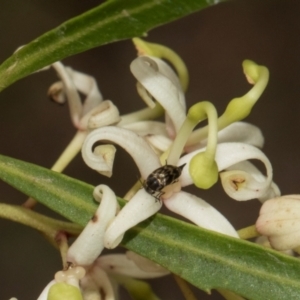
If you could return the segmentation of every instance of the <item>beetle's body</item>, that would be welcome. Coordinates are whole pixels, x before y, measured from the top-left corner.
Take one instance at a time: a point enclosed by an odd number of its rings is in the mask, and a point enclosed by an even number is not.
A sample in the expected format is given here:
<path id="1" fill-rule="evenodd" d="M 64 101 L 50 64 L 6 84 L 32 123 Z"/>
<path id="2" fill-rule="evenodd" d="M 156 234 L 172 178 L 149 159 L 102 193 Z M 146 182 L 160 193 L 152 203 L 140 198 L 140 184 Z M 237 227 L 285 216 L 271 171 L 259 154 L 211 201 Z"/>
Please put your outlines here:
<path id="1" fill-rule="evenodd" d="M 159 168 L 153 171 L 147 178 L 144 182 L 143 185 L 145 189 L 149 194 L 154 196 L 157 200 L 160 200 L 160 198 L 164 193 L 162 190 L 167 186 L 172 184 L 178 181 L 180 176 L 181 176 L 182 170 L 186 164 L 184 164 L 180 166 L 179 167 L 171 165 L 166 165 Z"/>

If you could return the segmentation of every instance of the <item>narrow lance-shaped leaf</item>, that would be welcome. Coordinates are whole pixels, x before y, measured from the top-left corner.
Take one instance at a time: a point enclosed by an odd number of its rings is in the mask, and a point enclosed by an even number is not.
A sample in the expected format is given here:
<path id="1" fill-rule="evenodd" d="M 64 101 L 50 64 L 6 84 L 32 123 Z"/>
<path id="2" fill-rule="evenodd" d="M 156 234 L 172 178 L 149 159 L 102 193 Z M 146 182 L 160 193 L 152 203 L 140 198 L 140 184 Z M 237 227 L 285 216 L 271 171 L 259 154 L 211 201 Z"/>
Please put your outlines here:
<path id="1" fill-rule="evenodd" d="M 58 27 L 46 33 L 25 46 L 10 57 L 0 67 L 0 91 L 19 79 L 54 62 L 100 45 L 119 40 L 141 36 L 151 29 L 165 23 L 178 19 L 203 8 L 218 1 L 200 0 L 149 0 L 145 1 L 137 0 L 110 0 L 87 12 L 81 15 L 69 20 Z"/>
<path id="2" fill-rule="evenodd" d="M 122 243 L 126 247 L 162 265 L 201 289 L 208 291 L 213 288 L 228 289 L 249 299 L 284 300 L 299 299 L 300 291 L 300 265 L 299 260 L 262 247 L 251 243 L 232 238 L 203 229 L 169 217 L 158 214 L 133 228 L 126 233 Z M 58 173 L 48 170 L 44 168 L 3 156 L 0 156 L 0 178 L 19 190 L 36 199 L 74 222 L 83 225 L 91 218 L 96 207 L 92 197 L 92 186 Z"/>

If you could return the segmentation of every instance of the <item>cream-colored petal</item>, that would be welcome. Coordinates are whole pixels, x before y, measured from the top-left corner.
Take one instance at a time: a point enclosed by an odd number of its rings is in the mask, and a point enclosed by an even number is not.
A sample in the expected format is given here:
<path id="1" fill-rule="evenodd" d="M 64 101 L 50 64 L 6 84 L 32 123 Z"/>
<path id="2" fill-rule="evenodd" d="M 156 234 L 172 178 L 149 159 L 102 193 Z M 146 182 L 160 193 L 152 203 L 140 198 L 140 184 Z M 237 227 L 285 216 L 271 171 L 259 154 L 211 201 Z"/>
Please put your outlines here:
<path id="1" fill-rule="evenodd" d="M 80 127 L 82 130 L 89 129 L 93 129 L 102 127 L 115 124 L 119 122 L 121 120 L 118 109 L 110 100 L 106 100 L 102 102 L 97 106 L 92 109 L 87 113 L 84 116 L 80 121 Z"/>
<path id="2" fill-rule="evenodd" d="M 82 116 L 83 115 L 84 115 L 90 111 L 92 109 L 100 104 L 103 99 L 103 98 L 98 88 L 95 78 L 89 75 L 76 71 L 69 67 L 66 68 L 66 69 L 72 80 L 77 90 L 86 95 L 86 98 L 84 99 Z"/>
<path id="3" fill-rule="evenodd" d="M 141 121 L 157 119 L 159 117 L 163 115 L 164 111 L 160 104 L 156 102 L 155 104 L 156 104 L 154 108 L 152 109 L 148 107 L 145 108 L 125 115 L 122 115 L 121 118 L 122 120 L 117 125 L 122 127 L 129 124 Z"/>
<path id="4" fill-rule="evenodd" d="M 112 176 L 112 170 L 115 156 L 116 150 L 115 146 L 108 144 L 106 145 L 100 145 L 95 147 L 93 152 L 95 156 L 100 157 L 98 158 L 103 159 L 105 164 L 101 171 L 97 171 L 101 174 L 105 176 L 110 177 Z"/>
<path id="5" fill-rule="evenodd" d="M 115 216 L 117 212 L 118 208 L 118 203 L 115 194 L 108 186 L 100 185 L 94 188 L 94 196 L 96 200 L 102 197 L 101 202 L 96 212 L 93 217 L 85 227 L 79 236 L 74 242 L 69 249 L 67 255 L 67 261 L 82 266 L 88 266 L 92 264 L 100 254 L 104 247 L 103 239 L 104 237 L 104 233 L 110 222 Z"/>
<path id="6" fill-rule="evenodd" d="M 111 126 L 97 129 L 91 132 L 87 137 L 83 145 L 82 150 L 82 155 L 85 162 L 89 167 L 99 172 L 104 171 L 112 171 L 112 168 L 105 163 L 105 159 L 94 154 L 93 151 L 93 147 L 96 142 L 105 141 L 110 141 L 119 145 L 127 151 L 131 155 L 140 171 L 142 178 L 146 179 L 151 172 L 161 166 L 158 158 L 154 152 L 144 139 L 133 132 L 132 131 L 121 128 Z"/>
<path id="7" fill-rule="evenodd" d="M 75 127 L 78 128 L 79 122 L 82 116 L 83 110 L 83 109 L 80 97 L 74 83 L 69 74 L 65 66 L 60 62 L 56 62 L 52 64 L 52 66 L 57 72 L 63 83 L 64 87 L 64 91 L 67 96 L 72 121 Z"/>
<path id="8" fill-rule="evenodd" d="M 160 209 L 162 205 L 161 201 L 157 200 L 143 189 L 142 189 L 137 192 L 129 202 L 125 205 L 106 230 L 104 238 L 104 243 L 105 247 L 111 249 L 116 247 L 121 241 L 125 232 L 139 223 L 147 219 L 151 216 L 155 214 Z"/>
<path id="9" fill-rule="evenodd" d="M 48 90 L 47 94 L 50 99 L 59 104 L 63 104 L 67 101 L 66 96 L 64 92 L 64 86 L 62 81 L 58 81 L 58 82 L 53 83 Z"/>
<path id="10" fill-rule="evenodd" d="M 100 290 L 103 292 L 105 300 L 115 300 L 117 299 L 115 294 L 114 293 L 113 285 L 112 284 L 110 280 L 105 271 L 101 270 L 99 267 L 95 266 L 94 266 L 90 273 L 89 273 Z"/>
<path id="11" fill-rule="evenodd" d="M 218 137 L 218 143 L 232 142 L 236 142 L 248 144 L 260 148 L 262 148 L 264 144 L 264 138 L 261 131 L 257 126 L 244 122 L 235 122 L 226 127 L 220 131 L 219 130 Z"/>
<path id="12" fill-rule="evenodd" d="M 157 155 L 159 155 L 163 152 L 167 151 L 170 147 L 172 143 L 172 140 L 165 136 L 161 135 L 148 135 L 150 136 L 146 136 L 145 138 L 150 145 L 151 145 L 154 150 L 156 150 L 156 153 L 160 153 Z"/>
<path id="13" fill-rule="evenodd" d="M 170 272 L 158 264 L 136 253 L 132 251 L 127 251 L 126 253 L 126 257 L 131 261 L 132 261 L 142 270 L 146 272 L 152 272 L 164 274 L 169 274 Z"/>
<path id="14" fill-rule="evenodd" d="M 264 144 L 264 138 L 261 131 L 258 127 L 248 123 L 244 122 L 234 122 L 228 126 L 218 132 L 218 144 L 225 143 L 230 143 L 235 142 L 247 144 L 260 148 L 262 148 Z M 188 153 L 194 150 L 199 149 L 206 146 L 207 139 L 203 140 L 197 144 L 198 141 L 191 137 L 189 139 L 185 148 Z M 196 129 L 192 135 L 194 135 L 197 131 Z"/>
<path id="15" fill-rule="evenodd" d="M 182 216 L 183 216 L 197 225 L 204 228 L 224 234 L 232 236 L 238 238 L 238 235 L 236 231 L 227 219 L 218 211 L 212 206 L 205 201 L 200 198 L 188 193 L 182 191 L 174 194 L 171 198 L 164 200 L 164 203 L 168 209 Z"/>
<path id="16" fill-rule="evenodd" d="M 234 122 L 228 126 L 218 132 L 218 143 L 238 142 L 248 144 L 260 148 L 262 148 L 264 144 L 264 138 L 261 131 L 258 127 L 248 123 L 244 122 Z M 193 139 L 193 135 L 200 129 L 194 131 L 192 135 L 189 139 L 185 148 L 186 152 L 190 152 L 201 148 L 206 146 L 207 139 L 203 140 L 199 143 L 196 139 Z"/>
<path id="17" fill-rule="evenodd" d="M 228 171 L 231 177 L 226 178 L 226 173 L 221 173 L 222 182 L 226 193 L 235 200 L 251 200 L 249 199 L 264 197 L 271 187 L 273 172 L 272 167 L 270 162 L 263 152 L 257 148 L 247 144 L 239 143 L 222 143 L 218 144 L 215 159 L 218 166 L 218 170 L 221 171 L 225 170 L 238 163 L 251 159 L 259 159 L 265 166 L 267 175 L 265 180 L 261 182 L 256 180 L 256 178 L 249 173 L 237 170 L 236 172 Z M 198 150 L 190 153 L 182 157 L 179 161 L 179 165 L 186 163 L 186 167 L 183 170 L 180 180 L 182 186 L 185 186 L 193 183 L 193 182 L 189 174 L 189 164 L 192 157 L 197 153 L 205 151 L 205 148 Z M 227 182 L 226 179 L 230 179 Z"/>
<path id="18" fill-rule="evenodd" d="M 100 300 L 102 299 L 99 288 L 91 276 L 88 274 L 81 280 L 80 284 L 82 292 L 83 299 L 86 300 Z"/>
<path id="19" fill-rule="evenodd" d="M 261 173 L 251 162 L 247 161 L 243 161 L 238 163 L 227 168 L 227 172 L 221 173 L 222 186 L 226 188 L 226 180 L 228 180 L 228 185 L 233 185 L 233 190 L 228 190 L 229 196 L 233 195 L 232 199 L 233 198 L 237 200 L 249 200 L 249 192 L 253 194 L 254 193 L 255 198 L 257 198 L 262 202 L 272 198 L 280 196 L 280 191 L 277 185 L 273 181 L 270 186 L 261 193 L 261 189 L 262 185 L 267 181 L 266 176 Z M 248 183 L 244 191 L 240 190 L 237 194 L 237 196 L 234 196 L 236 187 L 235 181 L 238 185 L 240 177 L 240 181 L 244 181 Z M 234 170 L 231 174 L 230 170 Z"/>
<path id="20" fill-rule="evenodd" d="M 139 121 L 141 122 L 136 122 L 128 124 L 122 125 L 122 128 L 124 128 L 132 131 L 142 136 L 151 135 L 162 135 L 167 136 L 167 134 L 164 123 L 156 121 Z"/>
<path id="21" fill-rule="evenodd" d="M 163 61 L 153 57 L 147 56 L 142 56 L 137 58 L 132 62 L 130 67 L 133 74 L 141 85 L 147 90 L 149 94 L 157 100 L 162 106 L 172 121 L 171 127 L 167 117 L 167 130 L 172 138 L 174 135 L 174 129 L 177 133 L 185 119 L 185 104 L 184 95 L 181 87 L 175 74 Z"/>

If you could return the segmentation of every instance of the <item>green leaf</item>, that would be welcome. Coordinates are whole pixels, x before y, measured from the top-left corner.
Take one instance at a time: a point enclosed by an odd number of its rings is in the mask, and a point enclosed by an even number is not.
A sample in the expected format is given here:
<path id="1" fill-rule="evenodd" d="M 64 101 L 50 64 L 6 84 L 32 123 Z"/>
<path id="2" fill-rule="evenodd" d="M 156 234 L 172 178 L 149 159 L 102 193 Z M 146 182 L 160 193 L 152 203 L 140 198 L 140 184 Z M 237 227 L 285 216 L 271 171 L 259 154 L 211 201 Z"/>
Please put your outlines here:
<path id="1" fill-rule="evenodd" d="M 208 291 L 213 288 L 228 289 L 249 299 L 266 300 L 284 300 L 299 299 L 300 291 L 300 265 L 299 260 L 262 247 L 251 243 L 232 238 L 203 229 L 169 217 L 158 214 L 157 215 L 139 224 L 126 233 L 122 243 L 125 247 L 145 256 L 167 268 L 201 289 Z M 24 193 L 36 199 L 76 223 L 83 225 L 91 218 L 96 207 L 92 197 L 93 187 L 87 184 L 58 173 L 24 162 L 0 155 L 0 178 Z"/>
<path id="2" fill-rule="evenodd" d="M 140 0 L 110 0 L 87 12 L 81 15 L 69 20 L 58 27 L 44 34 L 23 47 L 4 62 L 0 67 L 0 91 L 19 79 L 52 63 L 67 57 L 110 42 L 141 36 L 151 29 L 158 26 L 185 16 L 191 13 L 206 7 L 215 2 L 207 0 Z"/>

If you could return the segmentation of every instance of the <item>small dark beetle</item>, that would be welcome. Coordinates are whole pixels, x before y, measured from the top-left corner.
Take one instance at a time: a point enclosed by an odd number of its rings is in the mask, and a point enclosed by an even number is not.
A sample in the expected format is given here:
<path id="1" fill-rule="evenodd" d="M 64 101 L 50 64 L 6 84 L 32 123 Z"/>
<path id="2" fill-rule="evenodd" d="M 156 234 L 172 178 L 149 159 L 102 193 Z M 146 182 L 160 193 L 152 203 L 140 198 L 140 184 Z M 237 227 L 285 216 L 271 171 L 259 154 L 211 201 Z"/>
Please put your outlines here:
<path id="1" fill-rule="evenodd" d="M 143 185 L 145 189 L 149 194 L 154 196 L 157 200 L 160 200 L 160 197 L 164 194 L 163 189 L 165 187 L 174 183 L 178 181 L 183 169 L 186 164 L 184 164 L 178 167 L 176 166 L 166 164 L 166 165 L 159 168 L 153 171 L 147 178 L 144 182 Z"/>

